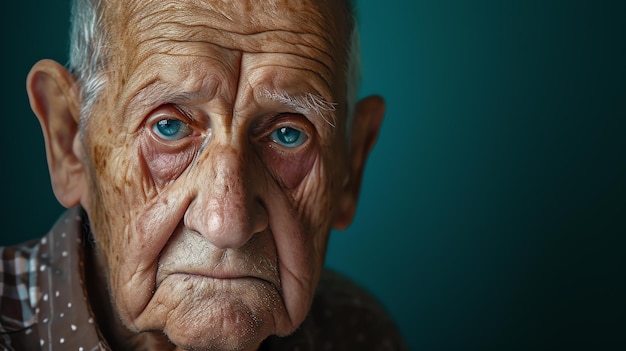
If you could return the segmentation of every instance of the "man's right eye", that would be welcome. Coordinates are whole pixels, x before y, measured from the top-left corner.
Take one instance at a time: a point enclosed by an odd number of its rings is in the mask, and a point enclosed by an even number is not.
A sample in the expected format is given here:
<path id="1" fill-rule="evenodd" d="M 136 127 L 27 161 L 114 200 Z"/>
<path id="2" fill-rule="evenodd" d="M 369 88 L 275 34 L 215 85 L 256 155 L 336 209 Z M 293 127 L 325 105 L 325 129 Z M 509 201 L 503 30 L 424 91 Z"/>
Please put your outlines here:
<path id="1" fill-rule="evenodd" d="M 167 118 L 159 120 L 153 125 L 152 129 L 155 134 L 160 138 L 167 141 L 174 141 L 182 139 L 192 134 L 192 128 L 187 124 L 178 119 Z"/>

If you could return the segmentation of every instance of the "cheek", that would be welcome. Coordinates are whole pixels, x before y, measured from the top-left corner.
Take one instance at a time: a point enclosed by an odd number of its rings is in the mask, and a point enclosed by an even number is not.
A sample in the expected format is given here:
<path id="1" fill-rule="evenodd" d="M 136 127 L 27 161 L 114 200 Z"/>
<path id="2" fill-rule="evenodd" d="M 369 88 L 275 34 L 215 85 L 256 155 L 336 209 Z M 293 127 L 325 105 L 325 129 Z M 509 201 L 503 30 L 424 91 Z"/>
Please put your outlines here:
<path id="1" fill-rule="evenodd" d="M 179 149 L 166 148 L 149 138 L 142 138 L 140 144 L 140 158 L 144 164 L 144 171 L 154 183 L 157 189 L 162 187 L 178 178 L 190 164 L 199 149 L 199 143 L 193 144 L 189 147 L 182 147 Z"/>
<path id="2" fill-rule="evenodd" d="M 330 225 L 330 221 L 333 205 L 332 193 L 328 187 L 329 183 L 327 176 L 316 164 L 313 168 L 313 171 L 303 181 L 294 196 L 294 200 L 300 216 L 299 220 L 302 224 L 307 234 L 303 239 L 308 242 L 307 246 L 309 250 L 308 254 L 311 262 L 321 265 L 325 255 L 327 241 Z"/>
<path id="3" fill-rule="evenodd" d="M 267 168 L 279 184 L 284 188 L 291 191 L 295 191 L 310 173 L 317 157 L 319 155 L 316 149 L 311 147 L 296 154 L 289 153 L 278 149 L 279 148 L 269 143 L 263 151 L 263 159 Z"/>
<path id="4" fill-rule="evenodd" d="M 338 199 L 339 191 L 337 179 L 339 179 L 338 170 L 343 166 L 336 163 L 333 158 L 326 153 L 320 155 L 311 161 L 306 173 L 291 193 L 294 202 L 294 206 L 298 211 L 302 223 L 313 232 L 323 231 L 330 226 L 332 214 L 335 205 Z"/>
<path id="5" fill-rule="evenodd" d="M 127 216 L 123 202 L 114 207 L 110 204 L 117 203 L 121 199 L 125 199 L 123 195 L 128 181 L 125 174 L 117 174 L 111 170 L 118 169 L 123 169 L 128 167 L 128 162 L 119 157 L 120 153 L 118 149 L 108 144 L 96 144 L 91 151 L 91 160 L 89 172 L 89 180 L 91 191 L 87 200 L 83 205 L 88 213 L 91 223 L 91 227 L 99 246 L 106 258 L 109 258 L 111 252 L 115 251 L 112 246 L 119 246 L 115 242 L 119 237 L 110 234 L 117 221 L 124 220 Z"/>
<path id="6" fill-rule="evenodd" d="M 83 204 L 89 216 L 91 227 L 101 252 L 109 263 L 110 268 L 118 266 L 121 249 L 128 245 L 128 222 L 132 215 L 131 210 L 134 206 L 132 204 L 137 196 L 131 191 L 136 191 L 131 184 L 137 183 L 133 177 L 137 176 L 137 163 L 129 157 L 129 151 L 125 146 L 105 144 L 100 144 L 93 147 L 91 157 L 90 185 L 92 190 L 87 204 Z M 115 273 L 112 268 L 110 274 Z"/>
<path id="7" fill-rule="evenodd" d="M 171 154 L 160 154 L 139 141 L 116 145 L 102 144 L 93 146 L 90 151 L 92 159 L 89 172 L 92 189 L 91 196 L 85 206 L 99 250 L 102 254 L 107 266 L 110 286 L 121 317 L 128 323 L 137 315 L 149 299 L 154 288 L 154 278 L 158 256 L 174 228 L 182 217 L 182 210 L 185 206 L 184 201 L 177 201 L 171 194 L 160 196 L 158 184 L 167 182 L 185 169 L 187 161 L 174 158 Z M 167 169 L 176 168 L 169 171 L 160 171 L 159 167 Z"/>
<path id="8" fill-rule="evenodd" d="M 328 158 L 324 159 L 321 154 L 317 158 L 313 158 L 295 188 L 287 192 L 288 196 L 281 201 L 275 197 L 270 199 L 271 225 L 277 247 L 283 292 L 285 303 L 290 314 L 295 322 L 305 318 L 314 294 L 323 266 L 330 226 L 334 197 L 333 166 Z"/>

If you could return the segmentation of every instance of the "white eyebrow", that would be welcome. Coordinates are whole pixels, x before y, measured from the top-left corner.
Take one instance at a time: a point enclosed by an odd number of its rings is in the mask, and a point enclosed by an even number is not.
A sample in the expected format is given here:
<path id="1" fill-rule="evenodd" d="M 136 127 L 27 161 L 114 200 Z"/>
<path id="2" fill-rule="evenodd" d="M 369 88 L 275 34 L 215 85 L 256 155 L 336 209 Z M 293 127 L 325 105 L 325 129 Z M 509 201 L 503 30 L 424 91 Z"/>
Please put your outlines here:
<path id="1" fill-rule="evenodd" d="M 297 94 L 290 94 L 282 90 L 270 90 L 266 88 L 260 93 L 264 97 L 276 101 L 286 105 L 298 112 L 304 114 L 309 114 L 313 113 L 322 117 L 330 126 L 335 127 L 335 117 L 333 113 L 336 109 L 337 103 L 327 101 L 324 97 L 318 94 L 309 93 Z"/>

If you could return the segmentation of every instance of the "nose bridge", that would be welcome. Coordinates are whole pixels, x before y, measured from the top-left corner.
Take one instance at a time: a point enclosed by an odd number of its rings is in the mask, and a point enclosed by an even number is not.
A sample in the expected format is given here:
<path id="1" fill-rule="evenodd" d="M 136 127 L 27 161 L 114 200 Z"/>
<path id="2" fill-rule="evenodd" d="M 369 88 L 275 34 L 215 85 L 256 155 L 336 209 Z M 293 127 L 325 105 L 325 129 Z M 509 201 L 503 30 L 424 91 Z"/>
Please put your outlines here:
<path id="1" fill-rule="evenodd" d="M 246 177 L 243 159 L 244 159 L 243 150 L 236 150 L 235 147 L 228 145 L 219 145 L 206 152 L 204 158 L 200 163 L 200 172 L 206 172 L 209 178 L 207 180 L 210 184 L 209 189 L 217 196 L 222 195 L 223 200 L 232 199 L 237 199 L 245 195 L 246 189 L 245 183 Z M 234 197 L 228 196 L 230 194 L 234 195 Z"/>
<path id="2" fill-rule="evenodd" d="M 248 176 L 249 171 L 246 161 L 245 150 L 224 144 L 215 145 L 204 151 L 197 165 L 197 172 L 194 180 L 196 192 L 186 219 L 188 226 L 208 239 L 216 246 L 222 248 L 235 248 L 244 245 L 254 233 L 261 231 L 267 226 L 267 219 L 264 210 L 258 201 L 257 195 L 252 187 L 253 183 Z"/>

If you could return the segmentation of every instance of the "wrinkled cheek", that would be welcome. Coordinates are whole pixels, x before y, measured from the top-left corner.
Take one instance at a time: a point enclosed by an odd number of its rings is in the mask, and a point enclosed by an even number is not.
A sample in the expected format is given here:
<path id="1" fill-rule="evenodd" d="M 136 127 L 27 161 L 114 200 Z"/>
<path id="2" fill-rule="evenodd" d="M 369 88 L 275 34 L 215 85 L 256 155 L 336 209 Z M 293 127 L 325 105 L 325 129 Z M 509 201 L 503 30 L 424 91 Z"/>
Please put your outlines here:
<path id="1" fill-rule="evenodd" d="M 125 254 L 117 260 L 111 260 L 112 267 L 117 270 L 118 276 L 110 276 L 115 289 L 114 294 L 122 317 L 128 325 L 133 325 L 136 318 L 143 313 L 145 308 L 151 300 L 155 291 L 157 270 L 159 257 L 182 219 L 186 206 L 186 202 L 169 201 L 167 197 L 157 197 L 148 200 L 141 208 L 140 213 L 136 214 L 122 229 L 123 237 L 127 238 L 123 246 L 118 249 Z"/>
<path id="2" fill-rule="evenodd" d="M 270 200 L 273 210 L 271 218 L 271 224 L 277 246 L 283 295 L 290 319 L 297 326 L 307 315 L 322 271 L 329 226 L 327 207 L 325 198 L 328 194 L 323 168 L 320 164 L 314 163 L 298 185 L 293 191 L 287 192 L 288 196 L 282 197 L 276 196 Z"/>
<path id="3" fill-rule="evenodd" d="M 317 156 L 316 152 L 310 151 L 296 157 L 292 155 L 280 152 L 272 152 L 266 161 L 266 165 L 270 170 L 277 182 L 282 186 L 288 190 L 292 190 L 296 189 L 310 172 Z M 269 146 L 270 150 L 274 146 Z"/>
<path id="4" fill-rule="evenodd" d="M 309 311 L 317 284 L 321 273 L 322 263 L 312 249 L 313 246 L 310 241 L 313 233 L 305 231 L 296 232 L 291 230 L 284 233 L 277 244 L 279 253 L 279 265 L 284 303 L 289 315 L 288 322 L 293 324 L 286 324 L 280 325 L 279 330 L 282 336 L 290 332 L 300 324 L 306 317 Z"/>
<path id="5" fill-rule="evenodd" d="M 166 150 L 147 138 L 143 138 L 140 144 L 140 159 L 144 168 L 143 172 L 147 175 L 158 189 L 162 188 L 166 185 L 177 179 L 190 164 L 199 148 L 199 144 L 191 145 L 187 148 L 171 150 Z"/>
<path id="6" fill-rule="evenodd" d="M 297 210 L 299 220 L 308 231 L 315 234 L 308 239 L 317 243 L 319 236 L 317 233 L 324 233 L 330 226 L 334 205 L 337 200 L 337 195 L 335 190 L 334 192 L 335 183 L 332 172 L 319 158 L 310 168 L 309 172 L 305 176 L 298 185 L 291 193 L 293 201 L 293 205 Z"/>
<path id="7" fill-rule="evenodd" d="M 306 292 L 312 297 L 323 268 L 329 235 L 333 204 L 332 180 L 321 162 L 316 162 L 292 194 L 295 208 L 297 209 L 298 221 L 301 227 L 301 235 L 297 237 L 301 252 L 292 256 L 292 269 L 300 271 L 303 276 L 308 276 L 308 281 L 305 285 L 309 286 Z"/>
<path id="8" fill-rule="evenodd" d="M 90 165 L 88 175 L 90 190 L 86 203 L 82 204 L 88 214 L 91 230 L 94 236 L 100 252 L 109 264 L 112 257 L 113 247 L 120 246 L 115 242 L 120 239 L 111 235 L 112 229 L 115 225 L 114 221 L 126 215 L 121 210 L 123 206 L 110 206 L 116 197 L 122 199 L 123 186 L 116 183 L 116 177 L 112 176 L 109 169 L 116 166 L 112 164 L 112 147 L 105 144 L 94 146 L 91 151 Z"/>
<path id="9" fill-rule="evenodd" d="M 156 191 L 151 185 L 137 154 L 137 149 L 123 148 L 113 148 L 109 146 L 96 145 L 93 149 L 90 183 L 92 187 L 91 197 L 86 207 L 98 250 L 103 256 L 111 291 L 119 314 L 128 325 L 147 303 L 154 288 L 154 275 L 158 253 L 163 242 L 167 240 L 167 233 L 150 228 L 142 231 L 138 223 L 143 214 L 147 212 L 154 216 L 155 212 L 162 216 L 163 206 L 156 209 L 155 200 Z M 159 237 L 161 240 L 145 240 L 146 235 L 142 232 L 149 232 L 152 239 Z"/>
<path id="10" fill-rule="evenodd" d="M 152 288 L 148 286 L 142 287 L 136 282 L 140 276 L 137 271 L 140 266 L 147 266 L 148 264 L 141 264 L 141 260 L 149 260 L 148 255 L 142 255 L 142 249 L 133 240 L 132 222 L 130 211 L 123 201 L 118 200 L 116 205 L 112 205 L 112 199 L 103 197 L 97 203 L 93 212 L 89 214 L 96 241 L 96 246 L 103 255 L 103 259 L 106 266 L 109 287 L 120 315 L 126 321 L 130 320 L 129 316 L 136 313 L 133 306 L 144 306 L 147 294 Z"/>

